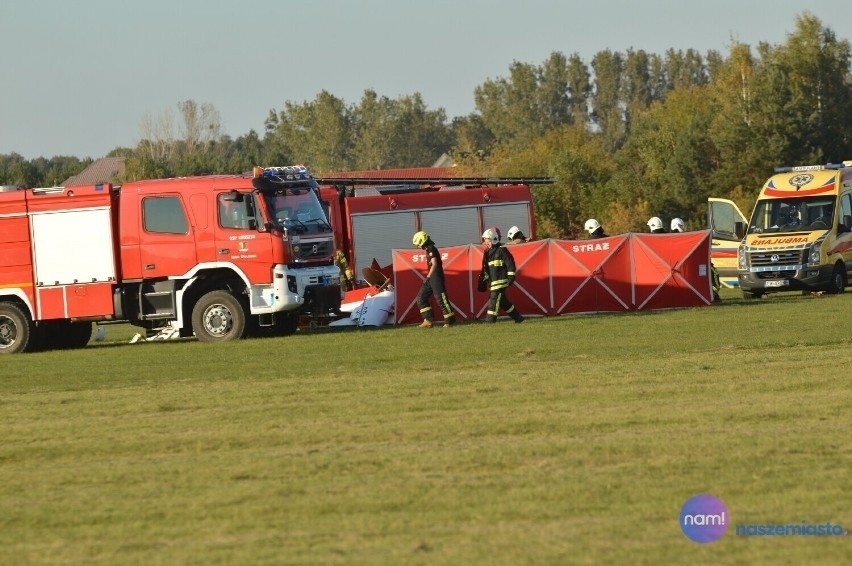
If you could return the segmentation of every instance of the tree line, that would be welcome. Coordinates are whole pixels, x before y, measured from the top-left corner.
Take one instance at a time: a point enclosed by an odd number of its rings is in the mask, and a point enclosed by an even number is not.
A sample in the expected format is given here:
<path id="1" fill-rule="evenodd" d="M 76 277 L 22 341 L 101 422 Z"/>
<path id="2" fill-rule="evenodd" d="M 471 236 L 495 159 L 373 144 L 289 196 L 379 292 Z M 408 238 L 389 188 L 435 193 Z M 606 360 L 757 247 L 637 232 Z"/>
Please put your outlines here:
<path id="1" fill-rule="evenodd" d="M 357 103 L 350 104 L 324 90 L 315 99 L 268 111 L 262 135 L 252 131 L 235 139 L 222 134 L 218 112 L 210 105 L 184 100 L 176 109 L 142 121 L 142 139 L 135 148 L 117 148 L 109 154 L 127 158 L 126 180 L 245 171 L 258 164 L 306 163 L 317 173 L 429 166 L 443 153 L 449 153 L 463 176 L 547 176 L 557 178 L 555 185 L 533 189 L 540 236 L 576 237 L 588 217 L 598 218 L 610 233 L 641 230 L 649 216 L 682 217 L 692 229 L 704 227 L 707 196 L 730 198 L 748 212 L 760 186 L 775 166 L 835 162 L 852 159 L 852 76 L 849 43 L 807 11 L 796 18 L 794 29 L 779 46 L 761 42 L 755 47 L 733 41 L 726 53 L 671 50 L 659 55 L 631 49 L 624 52 L 600 51 L 587 63 L 579 55 L 554 52 L 542 64 L 512 62 L 507 76 L 487 81 L 474 90 L 475 112 L 449 121 L 443 109 L 430 109 L 418 93 L 391 99 L 368 89 Z M 43 186 L 57 183 L 88 166 L 91 161 L 66 156 L 28 161 L 15 154 L 0 156 L 1 184 Z"/>

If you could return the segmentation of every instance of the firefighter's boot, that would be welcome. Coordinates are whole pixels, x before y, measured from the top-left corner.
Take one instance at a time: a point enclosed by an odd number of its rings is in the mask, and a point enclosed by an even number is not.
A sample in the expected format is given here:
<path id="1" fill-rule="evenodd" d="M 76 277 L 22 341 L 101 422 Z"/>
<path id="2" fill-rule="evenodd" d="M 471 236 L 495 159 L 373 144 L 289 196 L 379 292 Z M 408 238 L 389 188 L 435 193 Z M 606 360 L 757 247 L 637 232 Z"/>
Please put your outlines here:
<path id="1" fill-rule="evenodd" d="M 421 328 L 432 328 L 433 326 L 433 322 L 427 319 L 424 319 L 422 323 L 418 326 Z"/>
<path id="2" fill-rule="evenodd" d="M 515 323 L 521 323 L 526 319 L 516 310 L 511 310 L 513 311 L 509 314 L 512 319 L 513 319 Z"/>

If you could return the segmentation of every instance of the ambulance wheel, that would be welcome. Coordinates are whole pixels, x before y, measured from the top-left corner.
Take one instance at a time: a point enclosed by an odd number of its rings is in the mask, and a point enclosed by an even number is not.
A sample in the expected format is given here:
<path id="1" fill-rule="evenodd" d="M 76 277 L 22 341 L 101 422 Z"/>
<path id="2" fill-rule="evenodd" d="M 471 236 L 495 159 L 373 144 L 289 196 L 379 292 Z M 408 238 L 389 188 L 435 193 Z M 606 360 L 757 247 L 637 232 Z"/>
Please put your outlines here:
<path id="1" fill-rule="evenodd" d="M 198 340 L 204 342 L 214 342 L 234 340 L 243 338 L 246 334 L 246 325 L 247 321 L 246 308 L 240 300 L 226 291 L 216 290 L 203 295 L 195 305 L 192 312 L 192 326 Z"/>
<path id="2" fill-rule="evenodd" d="M 32 346 L 31 341 L 34 335 L 35 327 L 32 321 L 26 313 L 14 303 L 4 302 L 0 304 L 0 354 L 7 354 L 24 352 L 30 350 Z"/>
<path id="3" fill-rule="evenodd" d="M 754 292 L 751 292 L 743 290 L 742 293 L 744 301 L 745 300 L 750 300 L 759 299 L 763 296 L 763 292 L 758 291 Z"/>
<path id="4" fill-rule="evenodd" d="M 846 277 L 845 270 L 842 264 L 837 264 L 834 268 L 827 292 L 834 294 L 839 294 L 844 292 L 846 284 Z"/>

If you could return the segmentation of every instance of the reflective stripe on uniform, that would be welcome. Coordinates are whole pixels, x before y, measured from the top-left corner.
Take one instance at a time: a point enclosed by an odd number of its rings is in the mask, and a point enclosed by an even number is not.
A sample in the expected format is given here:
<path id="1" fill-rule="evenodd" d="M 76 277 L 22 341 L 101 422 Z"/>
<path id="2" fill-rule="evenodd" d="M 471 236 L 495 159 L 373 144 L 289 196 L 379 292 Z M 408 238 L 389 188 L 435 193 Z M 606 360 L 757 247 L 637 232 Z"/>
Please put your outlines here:
<path id="1" fill-rule="evenodd" d="M 441 293 L 441 297 L 440 295 L 442 306 L 442 310 L 445 318 L 450 318 L 454 316 L 454 313 L 449 301 L 448 297 L 446 293 Z"/>

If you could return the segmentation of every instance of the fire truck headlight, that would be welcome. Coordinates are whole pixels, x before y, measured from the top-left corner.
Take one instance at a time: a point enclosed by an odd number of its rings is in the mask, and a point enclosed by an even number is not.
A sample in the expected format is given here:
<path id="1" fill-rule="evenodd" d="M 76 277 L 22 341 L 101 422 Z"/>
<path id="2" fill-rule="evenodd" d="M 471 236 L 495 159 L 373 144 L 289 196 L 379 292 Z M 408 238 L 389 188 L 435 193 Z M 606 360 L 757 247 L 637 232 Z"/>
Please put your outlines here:
<path id="1" fill-rule="evenodd" d="M 297 292 L 297 286 L 296 277 L 292 275 L 288 275 L 287 278 L 287 285 L 290 292 L 295 293 Z"/>

